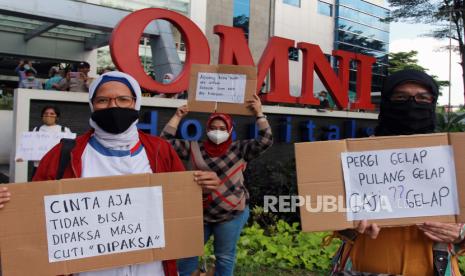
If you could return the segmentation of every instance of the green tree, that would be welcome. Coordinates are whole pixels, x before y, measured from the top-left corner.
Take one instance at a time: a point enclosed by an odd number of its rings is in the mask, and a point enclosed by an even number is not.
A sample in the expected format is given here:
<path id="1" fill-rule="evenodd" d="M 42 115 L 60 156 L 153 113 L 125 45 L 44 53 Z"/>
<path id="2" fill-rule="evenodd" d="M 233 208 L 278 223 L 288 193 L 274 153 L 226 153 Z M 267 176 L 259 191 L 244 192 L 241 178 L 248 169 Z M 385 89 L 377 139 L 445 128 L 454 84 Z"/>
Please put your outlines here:
<path id="1" fill-rule="evenodd" d="M 115 68 L 115 66 L 112 61 L 111 54 L 110 56 L 110 51 L 108 46 L 100 48 L 97 51 L 97 72 L 101 72 L 104 69 L 108 67 L 112 67 Z"/>
<path id="2" fill-rule="evenodd" d="M 408 52 L 403 52 L 389 53 L 389 66 L 388 68 L 389 74 L 402 70 L 407 69 L 413 69 L 425 72 L 429 69 L 427 69 L 418 64 L 417 56 L 418 52 L 413 50 Z M 431 75 L 435 80 L 438 84 L 440 88 L 449 86 L 449 81 L 439 80 L 437 76 Z"/>
<path id="3" fill-rule="evenodd" d="M 465 125 L 463 122 L 465 119 L 465 112 L 458 110 L 460 111 L 454 112 L 447 112 L 444 107 L 439 107 L 436 112 L 437 116 L 437 131 L 442 132 L 464 132 L 465 130 Z"/>
<path id="4" fill-rule="evenodd" d="M 432 29 L 430 35 L 439 39 L 450 37 L 457 42 L 458 46 L 452 49 L 460 54 L 461 60 L 460 64 L 462 68 L 462 81 L 465 88 L 465 46 L 464 39 L 465 5 L 463 0 L 387 0 L 392 9 L 389 20 L 394 21 L 398 20 L 411 23 L 421 23 L 430 24 Z"/>

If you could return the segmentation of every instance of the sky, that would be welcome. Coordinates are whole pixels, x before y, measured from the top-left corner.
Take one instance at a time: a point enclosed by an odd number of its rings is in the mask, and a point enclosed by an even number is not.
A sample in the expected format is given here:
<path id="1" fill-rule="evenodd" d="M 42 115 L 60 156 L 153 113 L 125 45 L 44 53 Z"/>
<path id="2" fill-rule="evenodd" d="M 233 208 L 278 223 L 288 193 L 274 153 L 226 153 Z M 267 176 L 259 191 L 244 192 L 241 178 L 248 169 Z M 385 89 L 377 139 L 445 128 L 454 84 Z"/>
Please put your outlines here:
<path id="1" fill-rule="evenodd" d="M 397 23 L 395 22 L 390 24 L 390 52 L 406 52 L 412 50 L 418 51 L 418 63 L 422 66 L 428 69 L 428 73 L 438 76 L 440 80 L 449 80 L 449 51 L 440 48 L 449 45 L 449 40 L 438 40 L 424 35 L 431 29 L 431 26 L 423 24 L 417 24 Z M 462 77 L 462 71 L 459 64 L 460 58 L 458 53 L 452 53 L 451 88 L 451 104 L 455 106 L 464 104 L 463 86 Z M 443 105 L 448 103 L 449 87 L 442 88 L 442 95 L 439 99 L 439 104 Z"/>

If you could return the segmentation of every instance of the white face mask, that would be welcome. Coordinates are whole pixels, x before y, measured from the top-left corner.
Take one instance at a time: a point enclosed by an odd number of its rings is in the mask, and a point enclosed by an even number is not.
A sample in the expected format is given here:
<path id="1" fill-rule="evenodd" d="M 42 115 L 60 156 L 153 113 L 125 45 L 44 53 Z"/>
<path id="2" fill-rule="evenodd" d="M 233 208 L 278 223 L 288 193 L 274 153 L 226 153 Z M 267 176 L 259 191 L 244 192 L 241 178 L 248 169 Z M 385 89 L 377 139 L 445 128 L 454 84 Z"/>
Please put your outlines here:
<path id="1" fill-rule="evenodd" d="M 229 133 L 226 131 L 216 130 L 212 130 L 207 132 L 207 137 L 214 143 L 218 145 L 228 140 L 229 136 Z"/>

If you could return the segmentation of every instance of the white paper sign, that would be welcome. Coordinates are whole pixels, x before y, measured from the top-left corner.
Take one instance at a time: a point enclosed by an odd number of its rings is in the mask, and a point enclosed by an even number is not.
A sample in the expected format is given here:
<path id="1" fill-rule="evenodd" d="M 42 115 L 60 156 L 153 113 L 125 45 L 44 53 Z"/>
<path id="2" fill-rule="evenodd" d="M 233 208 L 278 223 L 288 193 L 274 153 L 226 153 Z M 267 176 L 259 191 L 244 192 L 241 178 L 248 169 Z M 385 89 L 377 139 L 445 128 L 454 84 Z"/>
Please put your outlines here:
<path id="1" fill-rule="evenodd" d="M 76 134 L 67 132 L 43 132 L 38 131 L 34 132 L 23 132 L 20 138 L 19 145 L 16 150 L 16 159 L 20 158 L 24 160 L 35 161 L 41 160 L 44 155 L 52 148 L 59 143 L 62 138 L 68 138 L 72 139 L 76 138 Z"/>
<path id="2" fill-rule="evenodd" d="M 196 96 L 196 101 L 209 101 L 244 104 L 246 82 L 246 74 L 227 74 L 219 73 L 199 72 L 197 81 Z"/>
<path id="3" fill-rule="evenodd" d="M 56 195 L 44 197 L 48 246 L 49 262 L 56 262 L 110 254 L 154 248 L 161 248 L 165 246 L 162 186 L 150 187 L 100 191 L 96 192 Z"/>
<path id="4" fill-rule="evenodd" d="M 434 147 L 399 149 L 374 151 L 354 152 L 345 152 L 340 154 L 343 168 L 346 195 L 347 217 L 348 221 L 367 219 L 379 219 L 429 216 L 452 215 L 459 214 L 455 169 L 452 146 L 436 146 Z"/>

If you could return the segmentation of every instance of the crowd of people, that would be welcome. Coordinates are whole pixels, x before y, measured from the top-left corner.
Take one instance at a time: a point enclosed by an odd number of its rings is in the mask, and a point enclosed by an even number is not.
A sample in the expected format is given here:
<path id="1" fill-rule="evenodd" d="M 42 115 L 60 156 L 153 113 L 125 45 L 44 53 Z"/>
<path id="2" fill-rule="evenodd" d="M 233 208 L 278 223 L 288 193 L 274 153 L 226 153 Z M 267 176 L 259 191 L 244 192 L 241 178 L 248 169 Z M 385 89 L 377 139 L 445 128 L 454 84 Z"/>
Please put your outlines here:
<path id="1" fill-rule="evenodd" d="M 74 92 L 88 92 L 91 84 L 94 80 L 89 74 L 91 67 L 89 63 L 84 61 L 79 63 L 75 66 L 75 70 L 69 65 L 64 69 L 57 65 L 51 67 L 48 73 L 48 78 L 42 83 L 37 77 L 38 72 L 33 66 L 32 61 L 24 60 L 20 60 L 18 65 L 15 69 L 15 71 L 19 77 L 18 88 L 45 90 L 65 91 Z M 153 93 L 141 90 L 144 97 L 153 97 L 177 99 L 187 99 L 187 91 L 181 91 L 178 93 L 172 93 L 168 94 L 162 93 Z M 171 73 L 163 73 L 162 83 L 167 84 L 171 82 L 175 79 L 175 75 Z M 114 68 L 109 66 L 102 69 L 99 73 L 102 74 L 116 70 Z M 149 75 L 154 77 L 153 73 Z"/>
<path id="2" fill-rule="evenodd" d="M 205 125 L 205 139 L 200 141 L 188 141 L 176 138 L 178 124 L 187 116 L 189 111 L 187 106 L 180 106 L 164 128 L 160 137 L 151 136 L 137 129 L 142 94 L 140 86 L 134 78 L 125 73 L 113 71 L 105 73 L 93 81 L 88 88 L 91 115 L 89 131 L 77 138 L 71 152 L 73 157 L 62 173 L 57 172 L 63 147 L 63 142 L 56 146 L 41 160 L 32 181 L 53 180 L 63 178 L 74 178 L 182 171 L 186 168 L 195 171 L 193 178 L 203 191 L 204 223 L 204 243 L 214 237 L 215 275 L 229 276 L 234 274 L 237 242 L 241 232 L 249 217 L 249 193 L 245 186 L 243 173 L 249 161 L 259 157 L 262 153 L 272 146 L 273 136 L 269 122 L 264 114 L 260 98 L 256 95 L 247 101 L 247 107 L 253 112 L 259 132 L 255 139 L 232 141 L 233 120 L 229 114 L 215 113 L 210 115 Z M 332 275 L 459 275 L 457 256 L 464 247 L 465 229 L 463 224 L 430 222 L 406 227 L 381 228 L 374 223 L 360 221 L 356 228 L 333 233 L 344 241 L 333 261 Z M 403 70 L 388 77 L 383 89 L 376 135 L 406 135 L 430 133 L 435 131 L 435 112 L 439 91 L 435 80 L 425 73 L 413 70 Z M 194 257 L 173 261 L 153 262 L 78 274 L 88 276 L 133 275 L 192 275 L 198 268 L 198 257 Z M 45 108 L 41 115 L 47 128 L 62 129 L 55 125 L 60 112 L 52 108 Z M 50 78 L 49 87 L 86 88 L 86 81 L 70 81 L 66 78 L 59 80 Z M 5 187 L 0 190 L 0 209 L 14 199 Z M 32 83 L 33 67 L 23 64 L 24 75 L 22 82 Z M 326 106 L 325 93 L 320 93 L 322 106 Z M 82 68 L 80 80 L 88 68 Z"/>
<path id="3" fill-rule="evenodd" d="M 36 77 L 38 72 L 33 66 L 32 62 L 27 60 L 20 60 L 19 65 L 15 68 L 15 72 L 18 74 L 19 80 L 18 88 L 35 89 L 39 89 L 76 92 L 87 92 L 92 79 L 88 76 L 90 69 L 90 64 L 84 61 L 77 64 L 77 71 L 72 71 L 70 68 L 61 70 L 59 66 L 54 66 L 50 68 L 48 75 L 49 78 L 43 83 Z"/>

